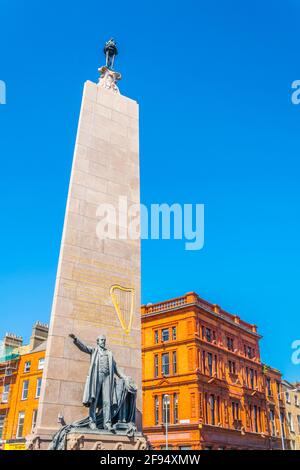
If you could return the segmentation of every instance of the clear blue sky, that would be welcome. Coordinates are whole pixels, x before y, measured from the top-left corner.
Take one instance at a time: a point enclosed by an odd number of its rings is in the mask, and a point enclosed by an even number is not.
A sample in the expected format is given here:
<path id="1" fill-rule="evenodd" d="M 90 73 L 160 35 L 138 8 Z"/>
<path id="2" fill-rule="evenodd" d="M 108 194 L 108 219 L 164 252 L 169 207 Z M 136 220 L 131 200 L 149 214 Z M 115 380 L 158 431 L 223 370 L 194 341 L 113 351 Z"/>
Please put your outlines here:
<path id="1" fill-rule="evenodd" d="M 0 335 L 10 329 L 28 339 L 34 320 L 48 321 L 50 313 L 71 163 L 83 84 L 86 79 L 97 80 L 97 67 L 103 64 L 102 46 L 107 37 L 114 36 L 120 45 L 117 67 L 122 73 L 121 92 L 140 102 L 141 172 L 142 201 L 147 204 L 159 202 L 204 203 L 206 208 L 205 248 L 199 252 L 185 251 L 182 241 L 144 241 L 142 248 L 142 274 L 143 302 L 158 301 L 194 290 L 201 296 L 259 326 L 263 360 L 280 369 L 291 380 L 300 379 L 300 367 L 291 364 L 291 342 L 300 338 L 299 291 L 300 257 L 299 184 L 300 106 L 291 105 L 291 82 L 300 78 L 299 45 L 299 1 L 201 1 L 104 1 L 98 0 L 72 1 L 2 0 L 0 38 L 1 47 L 0 78 L 7 83 L 7 105 L 0 107 L 0 146 L 1 164 L 0 207 L 1 211 L 0 276 Z"/>

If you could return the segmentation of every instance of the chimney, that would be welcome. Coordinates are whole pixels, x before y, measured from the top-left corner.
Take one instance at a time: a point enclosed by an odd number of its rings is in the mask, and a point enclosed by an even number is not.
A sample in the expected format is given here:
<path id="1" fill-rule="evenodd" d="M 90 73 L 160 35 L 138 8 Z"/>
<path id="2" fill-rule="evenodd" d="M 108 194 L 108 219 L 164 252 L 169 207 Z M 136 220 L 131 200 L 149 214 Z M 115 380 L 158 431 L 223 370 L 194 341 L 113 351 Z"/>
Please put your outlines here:
<path id="1" fill-rule="evenodd" d="M 34 325 L 32 329 L 32 334 L 30 340 L 30 345 L 31 349 L 34 349 L 42 343 L 47 340 L 48 334 L 48 330 L 49 328 L 47 324 L 44 324 L 38 321 L 34 324 Z"/>
<path id="2" fill-rule="evenodd" d="M 3 339 L 3 346 L 6 348 L 17 348 L 23 345 L 23 338 L 12 333 L 6 333 Z"/>

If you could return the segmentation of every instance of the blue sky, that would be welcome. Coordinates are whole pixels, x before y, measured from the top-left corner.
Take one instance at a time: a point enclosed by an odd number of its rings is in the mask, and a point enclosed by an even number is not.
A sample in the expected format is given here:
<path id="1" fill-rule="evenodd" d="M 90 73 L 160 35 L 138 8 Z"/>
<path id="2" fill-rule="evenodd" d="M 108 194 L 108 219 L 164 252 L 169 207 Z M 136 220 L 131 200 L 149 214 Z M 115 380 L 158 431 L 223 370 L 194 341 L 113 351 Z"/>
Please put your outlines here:
<path id="1" fill-rule="evenodd" d="M 111 35 L 117 38 L 119 49 L 116 68 L 122 72 L 121 92 L 140 102 L 141 194 L 143 203 L 205 203 L 205 245 L 202 251 L 185 251 L 182 241 L 144 241 L 142 247 L 142 302 L 159 301 L 194 290 L 200 295 L 259 327 L 263 360 L 280 369 L 291 380 L 300 380 L 300 367 L 291 363 L 291 342 L 300 338 L 300 319 L 298 302 L 300 261 L 299 181 L 300 107 L 291 104 L 291 83 L 300 77 L 299 54 L 299 1 L 201 1 L 115 1 L 111 4 L 98 0 L 72 1 L 2 0 L 0 38 L 1 45 L 0 78 L 7 84 L 7 104 L 0 107 L 0 145 L 1 167 L 0 204 L 1 216 L 0 271 L 0 335 L 12 330 L 28 339 L 34 320 L 48 321 L 50 313 L 71 163 L 83 84 L 86 79 L 98 80 L 97 68 L 103 64 L 102 46 Z"/>

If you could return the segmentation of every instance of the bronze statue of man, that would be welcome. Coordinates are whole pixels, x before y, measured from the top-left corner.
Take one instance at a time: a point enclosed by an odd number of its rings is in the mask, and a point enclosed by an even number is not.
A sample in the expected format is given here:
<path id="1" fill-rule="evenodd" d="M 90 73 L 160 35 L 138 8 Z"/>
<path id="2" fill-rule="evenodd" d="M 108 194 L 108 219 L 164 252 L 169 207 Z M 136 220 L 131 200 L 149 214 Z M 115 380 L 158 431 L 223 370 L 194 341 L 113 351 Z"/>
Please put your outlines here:
<path id="1" fill-rule="evenodd" d="M 103 428 L 109 431 L 112 431 L 112 406 L 114 403 L 114 374 L 123 379 L 127 378 L 118 370 L 112 352 L 106 349 L 106 336 L 100 335 L 97 339 L 97 347 L 92 347 L 88 346 L 81 342 L 73 333 L 69 335 L 73 340 L 74 344 L 82 351 L 91 356 L 89 371 L 86 381 L 83 397 L 83 405 L 89 407 L 89 425 L 94 431 L 97 427 L 96 423 L 97 409 L 102 409 L 103 415 Z"/>

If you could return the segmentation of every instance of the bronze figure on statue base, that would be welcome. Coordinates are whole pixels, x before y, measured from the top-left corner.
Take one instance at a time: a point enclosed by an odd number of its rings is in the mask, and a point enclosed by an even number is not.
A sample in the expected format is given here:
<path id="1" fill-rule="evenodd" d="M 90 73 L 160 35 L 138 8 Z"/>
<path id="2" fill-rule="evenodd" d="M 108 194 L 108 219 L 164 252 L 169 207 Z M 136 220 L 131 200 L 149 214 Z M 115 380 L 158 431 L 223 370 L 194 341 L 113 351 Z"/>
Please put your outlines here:
<path id="1" fill-rule="evenodd" d="M 95 347 L 87 346 L 77 338 L 74 334 L 69 334 L 70 337 L 78 348 L 85 353 L 91 355 L 89 370 L 84 389 L 83 398 L 83 405 L 89 408 L 89 416 L 84 419 L 62 427 L 54 436 L 49 448 L 51 450 L 65 450 L 67 434 L 79 430 L 83 432 L 106 432 L 125 435 L 130 437 L 134 436 L 136 429 L 135 421 L 136 409 L 136 400 L 137 388 L 131 377 L 125 376 L 118 368 L 111 351 L 106 348 L 106 336 L 100 335 L 97 339 L 97 343 Z"/>

